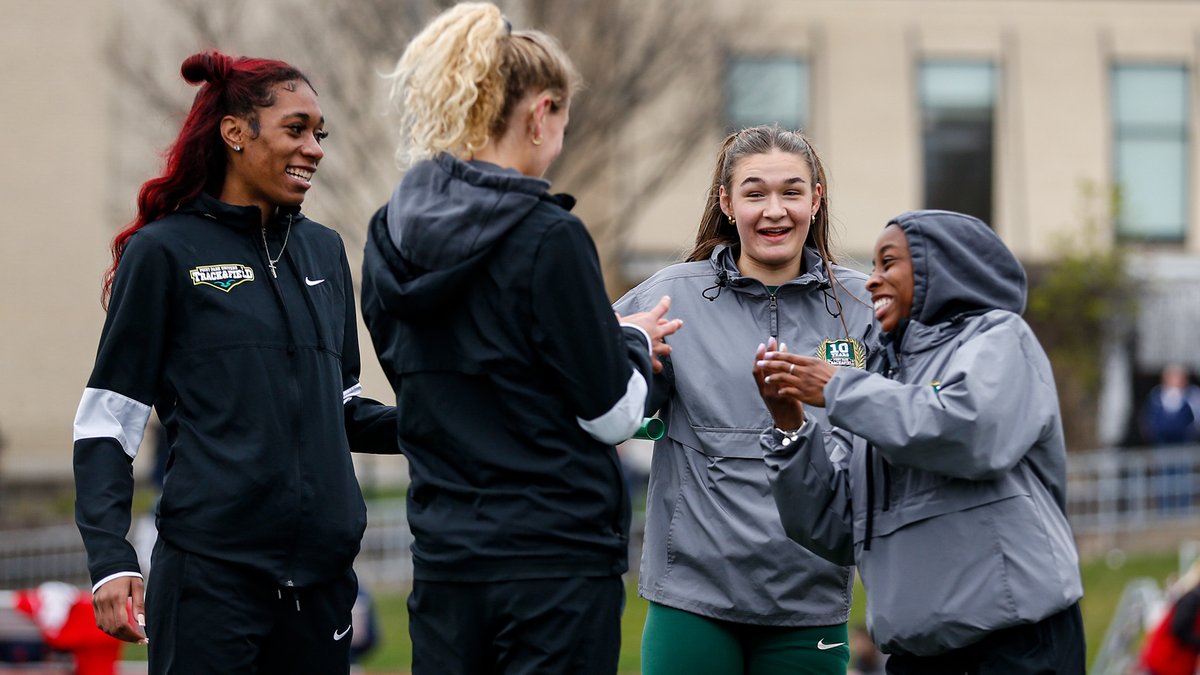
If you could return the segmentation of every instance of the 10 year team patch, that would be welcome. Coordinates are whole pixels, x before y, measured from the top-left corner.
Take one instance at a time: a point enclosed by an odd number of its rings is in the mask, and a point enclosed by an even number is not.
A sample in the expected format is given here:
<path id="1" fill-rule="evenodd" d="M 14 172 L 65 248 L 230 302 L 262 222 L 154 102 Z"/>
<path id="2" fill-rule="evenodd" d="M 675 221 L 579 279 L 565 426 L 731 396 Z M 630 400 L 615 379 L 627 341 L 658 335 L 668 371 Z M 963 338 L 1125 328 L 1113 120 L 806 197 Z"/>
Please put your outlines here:
<path id="1" fill-rule="evenodd" d="M 188 272 L 194 285 L 208 285 L 228 293 L 233 288 L 245 282 L 254 281 L 255 275 L 253 268 L 247 265 L 239 264 L 217 264 L 194 267 Z"/>
<path id="2" fill-rule="evenodd" d="M 821 342 L 817 350 L 817 356 L 831 365 L 841 367 L 865 368 L 866 352 L 861 342 L 853 339 L 840 339 L 836 340 L 828 339 Z"/>

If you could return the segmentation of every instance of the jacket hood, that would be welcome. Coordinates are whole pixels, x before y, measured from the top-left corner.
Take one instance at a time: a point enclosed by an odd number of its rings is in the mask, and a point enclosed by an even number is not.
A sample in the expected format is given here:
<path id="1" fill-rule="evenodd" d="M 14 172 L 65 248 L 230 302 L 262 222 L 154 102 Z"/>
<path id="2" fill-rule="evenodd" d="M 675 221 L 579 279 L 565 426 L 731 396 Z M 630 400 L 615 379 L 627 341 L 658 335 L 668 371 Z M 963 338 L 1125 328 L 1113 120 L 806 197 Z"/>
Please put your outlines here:
<path id="1" fill-rule="evenodd" d="M 911 320 L 929 327 L 944 322 L 964 313 L 978 313 L 1000 308 L 1020 315 L 1024 310 L 1027 294 L 1026 276 L 1023 267 L 994 231 L 977 218 L 948 211 L 924 210 L 904 213 L 888 222 L 900 226 L 906 236 L 912 261 L 914 284 Z"/>
<path id="2" fill-rule="evenodd" d="M 471 280 L 494 246 L 537 207 L 542 200 L 549 200 L 569 210 L 575 201 L 567 195 L 550 195 L 547 191 L 549 183 L 483 161 L 464 162 L 446 154 L 413 165 L 387 202 L 371 219 L 364 261 L 364 289 L 368 284 L 389 314 L 403 319 L 435 313 L 452 300 L 455 293 Z"/>
<path id="3" fill-rule="evenodd" d="M 489 248 L 533 209 L 550 186 L 545 180 L 524 176 L 515 170 L 480 161 L 464 162 L 444 153 L 415 164 L 396 188 L 387 206 L 388 234 L 404 260 L 423 270 L 441 270 L 453 267 Z"/>

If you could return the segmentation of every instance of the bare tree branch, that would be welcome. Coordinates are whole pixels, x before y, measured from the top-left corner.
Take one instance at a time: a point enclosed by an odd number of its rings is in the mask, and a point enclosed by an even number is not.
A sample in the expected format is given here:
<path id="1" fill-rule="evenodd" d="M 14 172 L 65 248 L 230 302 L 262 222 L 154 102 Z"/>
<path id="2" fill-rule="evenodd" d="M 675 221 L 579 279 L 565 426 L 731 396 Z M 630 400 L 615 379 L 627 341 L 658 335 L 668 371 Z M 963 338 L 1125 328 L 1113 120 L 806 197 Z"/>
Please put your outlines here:
<path id="1" fill-rule="evenodd" d="M 301 67 L 314 82 L 331 134 L 306 211 L 342 232 L 355 263 L 361 254 L 368 218 L 387 198 L 401 174 L 394 161 L 396 120 L 388 116 L 381 74 L 390 70 L 410 38 L 436 14 L 453 3 L 446 0 L 255 0 L 174 0 L 170 4 L 144 0 L 123 4 L 125 14 L 108 52 L 118 86 L 120 115 L 130 135 L 164 119 L 181 120 L 195 92 L 180 81 L 177 64 L 193 52 L 214 47 L 230 53 L 279 58 Z M 573 105 L 567 148 L 552 172 L 556 187 L 575 191 L 589 204 L 587 220 L 604 258 L 613 256 L 630 221 L 628 211 L 644 196 L 661 188 L 717 119 L 717 80 L 708 68 L 719 49 L 716 31 L 706 16 L 683 0 L 509 0 L 498 3 L 514 19 L 557 36 L 581 70 L 588 85 Z M 121 155 L 118 182 L 131 199 L 137 185 L 153 173 L 144 159 Z M 639 154 L 639 181 L 621 180 L 630 159 L 627 138 L 653 136 L 652 154 Z M 675 97 L 667 119 L 652 116 L 665 97 Z M 157 145 L 163 147 L 175 130 L 164 124 Z"/>

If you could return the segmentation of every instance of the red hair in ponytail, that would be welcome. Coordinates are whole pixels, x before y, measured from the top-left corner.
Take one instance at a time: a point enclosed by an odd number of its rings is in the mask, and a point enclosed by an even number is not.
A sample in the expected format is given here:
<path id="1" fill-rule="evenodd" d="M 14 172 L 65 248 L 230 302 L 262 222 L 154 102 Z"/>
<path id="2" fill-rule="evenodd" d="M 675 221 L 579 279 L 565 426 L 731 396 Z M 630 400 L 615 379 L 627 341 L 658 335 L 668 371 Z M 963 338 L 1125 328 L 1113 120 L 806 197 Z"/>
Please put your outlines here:
<path id="1" fill-rule="evenodd" d="M 194 199 L 203 191 L 218 195 L 226 178 L 227 154 L 220 135 L 220 122 L 227 114 L 251 119 L 251 130 L 257 135 L 256 108 L 270 107 L 274 102 L 274 85 L 283 82 L 300 80 L 312 87 L 306 76 L 296 68 L 282 61 L 241 57 L 235 59 L 215 50 L 189 56 L 181 66 L 182 77 L 190 84 L 201 86 L 178 135 L 166 153 L 166 168 L 163 174 L 144 183 L 139 190 L 136 217 L 113 238 L 111 246 L 113 260 L 103 279 L 102 303 L 106 308 L 117 269 L 128 241 L 140 228 L 173 212 Z"/>

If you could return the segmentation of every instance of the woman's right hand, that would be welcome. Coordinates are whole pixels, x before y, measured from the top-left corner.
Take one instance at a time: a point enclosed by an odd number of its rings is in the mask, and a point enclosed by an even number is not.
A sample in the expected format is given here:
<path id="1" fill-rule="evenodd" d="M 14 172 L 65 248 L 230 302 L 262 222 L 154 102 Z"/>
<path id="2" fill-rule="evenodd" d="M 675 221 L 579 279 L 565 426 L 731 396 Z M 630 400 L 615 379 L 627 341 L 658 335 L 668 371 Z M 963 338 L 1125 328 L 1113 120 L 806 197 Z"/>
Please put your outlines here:
<path id="1" fill-rule="evenodd" d="M 792 394 L 784 392 L 783 384 L 777 380 L 768 382 L 769 371 L 759 363 L 764 361 L 767 351 L 786 352 L 786 346 L 782 345 L 776 346 L 776 340 L 773 336 L 766 344 L 760 344 L 756 352 L 753 373 L 760 395 L 772 417 L 776 428 L 784 430 L 793 430 L 799 428 L 805 420 L 802 402 Z M 794 388 L 788 391 L 794 393 Z"/>
<path id="2" fill-rule="evenodd" d="M 92 601 L 98 628 L 107 634 L 127 642 L 142 644 L 148 644 L 144 629 L 145 620 L 144 595 L 144 582 L 142 578 L 134 576 L 124 576 L 109 580 L 94 592 Z M 132 600 L 133 615 L 137 618 L 137 624 L 130 622 L 129 600 Z"/>
<path id="3" fill-rule="evenodd" d="M 635 325 L 643 330 L 651 337 L 651 359 L 654 373 L 661 373 L 663 366 L 660 359 L 669 355 L 672 349 L 665 341 L 666 337 L 675 333 L 683 324 L 682 319 L 667 320 L 665 316 L 670 307 L 670 296 L 663 296 L 653 309 L 645 312 L 641 312 L 625 316 L 617 316 L 619 323 Z"/>

